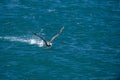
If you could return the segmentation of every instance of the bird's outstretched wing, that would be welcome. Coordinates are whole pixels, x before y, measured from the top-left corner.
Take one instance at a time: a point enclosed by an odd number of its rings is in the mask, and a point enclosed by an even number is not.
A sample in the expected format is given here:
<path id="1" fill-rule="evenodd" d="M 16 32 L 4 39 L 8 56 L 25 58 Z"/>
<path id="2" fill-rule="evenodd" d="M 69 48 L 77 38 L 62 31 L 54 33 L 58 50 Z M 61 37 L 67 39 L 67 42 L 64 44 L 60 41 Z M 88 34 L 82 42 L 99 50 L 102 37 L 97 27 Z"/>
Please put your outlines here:
<path id="1" fill-rule="evenodd" d="M 33 34 L 43 40 L 46 45 L 47 45 L 47 41 L 42 37 L 36 33 L 34 32 L 32 32 Z"/>
<path id="2" fill-rule="evenodd" d="M 58 33 L 51 38 L 50 43 L 52 43 L 55 38 L 58 37 L 63 30 L 64 28 L 64 26 L 63 26 Z"/>

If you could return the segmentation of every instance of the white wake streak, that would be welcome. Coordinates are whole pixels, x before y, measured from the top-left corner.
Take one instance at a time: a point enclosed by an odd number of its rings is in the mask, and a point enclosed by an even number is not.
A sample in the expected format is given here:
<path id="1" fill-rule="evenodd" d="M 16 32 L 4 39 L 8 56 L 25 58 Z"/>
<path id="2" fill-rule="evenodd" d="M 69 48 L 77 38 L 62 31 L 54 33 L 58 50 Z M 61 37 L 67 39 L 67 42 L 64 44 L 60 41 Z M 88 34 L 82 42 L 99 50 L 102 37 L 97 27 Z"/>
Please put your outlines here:
<path id="1" fill-rule="evenodd" d="M 0 39 L 6 39 L 4 40 L 14 41 L 26 43 L 33 45 L 35 45 L 33 44 L 40 46 L 38 47 L 43 47 L 44 45 L 44 44 L 43 40 L 31 39 L 27 39 L 16 37 L 0 37 Z"/>

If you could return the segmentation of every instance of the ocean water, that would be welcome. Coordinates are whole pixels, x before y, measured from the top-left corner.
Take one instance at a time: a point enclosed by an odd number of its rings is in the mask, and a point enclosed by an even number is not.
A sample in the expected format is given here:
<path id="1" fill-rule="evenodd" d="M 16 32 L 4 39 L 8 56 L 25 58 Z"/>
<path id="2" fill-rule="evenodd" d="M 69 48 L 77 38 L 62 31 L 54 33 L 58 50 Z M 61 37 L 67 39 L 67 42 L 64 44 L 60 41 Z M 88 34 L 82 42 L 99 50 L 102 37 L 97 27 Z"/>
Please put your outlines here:
<path id="1" fill-rule="evenodd" d="M 120 0 L 0 0 L 0 80 L 120 80 L 120 23 Z M 65 26 L 64 30 L 59 37 L 57 37 L 53 43 L 52 47 L 48 48 L 49 47 L 43 47 L 43 43 L 42 40 L 32 34 L 31 32 L 35 32 L 42 36 L 49 41 L 53 35 L 57 33 L 62 26 Z"/>

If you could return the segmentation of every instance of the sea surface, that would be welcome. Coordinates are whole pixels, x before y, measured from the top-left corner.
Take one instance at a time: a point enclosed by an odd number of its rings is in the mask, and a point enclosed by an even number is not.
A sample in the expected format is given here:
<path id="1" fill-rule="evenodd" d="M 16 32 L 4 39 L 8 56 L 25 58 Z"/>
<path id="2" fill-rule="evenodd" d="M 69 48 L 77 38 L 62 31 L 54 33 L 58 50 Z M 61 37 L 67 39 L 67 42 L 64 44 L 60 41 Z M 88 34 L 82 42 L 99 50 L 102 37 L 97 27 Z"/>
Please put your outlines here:
<path id="1" fill-rule="evenodd" d="M 0 80 L 120 80 L 120 0 L 0 0 Z M 55 39 L 53 43 L 52 47 L 47 47 L 43 46 L 43 41 L 39 38 L 32 34 L 32 32 L 35 32 L 41 36 L 49 42 L 50 38 L 58 32 L 63 25 L 64 29 L 60 36 Z"/>

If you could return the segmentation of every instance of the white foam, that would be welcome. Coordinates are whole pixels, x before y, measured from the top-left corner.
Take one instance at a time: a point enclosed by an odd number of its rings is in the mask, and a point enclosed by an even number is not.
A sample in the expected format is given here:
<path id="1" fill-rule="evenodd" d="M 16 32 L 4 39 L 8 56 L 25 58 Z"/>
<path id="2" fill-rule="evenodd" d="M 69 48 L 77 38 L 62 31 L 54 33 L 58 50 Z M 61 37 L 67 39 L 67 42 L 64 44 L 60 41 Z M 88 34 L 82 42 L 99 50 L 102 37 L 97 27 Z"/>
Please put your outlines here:
<path id="1" fill-rule="evenodd" d="M 29 41 L 28 39 L 28 43 L 31 44 L 36 44 L 40 47 L 43 47 L 44 45 L 44 44 L 43 40 L 30 39 Z"/>
<path id="2" fill-rule="evenodd" d="M 44 44 L 43 40 L 33 39 L 28 39 L 16 37 L 0 37 L 0 39 L 6 39 L 4 40 L 14 41 L 26 43 L 33 45 L 38 45 L 39 47 L 43 47 L 44 45 Z"/>
<path id="3" fill-rule="evenodd" d="M 53 9 L 48 9 L 48 12 L 55 12 L 55 10 Z"/>

